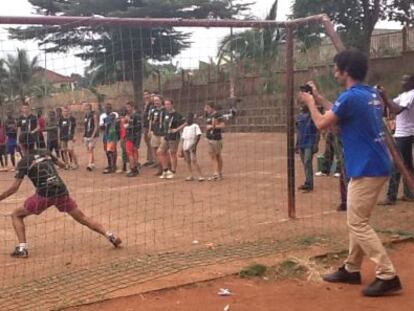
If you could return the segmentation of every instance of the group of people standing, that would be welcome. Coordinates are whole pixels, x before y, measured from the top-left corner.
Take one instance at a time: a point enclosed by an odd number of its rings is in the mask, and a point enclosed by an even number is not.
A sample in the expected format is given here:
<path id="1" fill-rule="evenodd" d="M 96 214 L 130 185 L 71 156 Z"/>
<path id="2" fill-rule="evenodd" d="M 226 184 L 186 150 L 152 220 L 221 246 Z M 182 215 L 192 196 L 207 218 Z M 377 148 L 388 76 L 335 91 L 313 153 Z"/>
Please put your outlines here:
<path id="1" fill-rule="evenodd" d="M 381 100 L 384 110 L 384 118 L 395 120 L 395 128 L 387 129 L 393 132 L 396 146 L 409 172 L 414 173 L 413 158 L 414 134 L 414 75 L 403 75 L 401 83 L 401 88 L 402 92 L 394 100 L 389 100 L 387 93 L 382 87 L 378 86 L 376 89 Z M 318 150 L 320 133 L 312 120 L 308 107 L 303 105 L 297 117 L 296 123 L 298 131 L 297 140 L 297 149 L 303 163 L 305 174 L 305 183 L 298 188 L 306 193 L 312 191 L 314 186 L 313 169 L 313 156 Z M 333 176 L 340 178 L 340 183 L 341 203 L 337 210 L 346 210 L 346 202 L 347 198 L 346 191 L 349 179 L 346 175 L 343 164 L 343 148 L 339 127 L 331 127 L 326 130 L 326 145 L 321 168 L 314 176 L 325 176 L 330 175 L 334 160 L 336 157 L 336 168 Z M 386 199 L 378 203 L 380 205 L 392 205 L 396 204 L 401 175 L 397 168 L 394 166 L 389 180 L 389 184 Z M 410 202 L 414 201 L 414 195 L 404 180 L 404 193 L 400 200 Z M 318 96 L 316 85 L 312 82 L 307 83 Z"/>
<path id="2" fill-rule="evenodd" d="M 197 148 L 202 138 L 202 131 L 197 122 L 197 115 L 191 112 L 185 117 L 175 110 L 173 100 L 163 98 L 160 94 L 144 91 L 143 109 L 139 110 L 135 103 L 129 102 L 116 112 L 110 103 L 105 104 L 104 111 L 100 114 L 94 110 L 90 103 L 81 103 L 84 111 L 83 126 L 83 143 L 88 156 L 87 170 L 92 171 L 96 170 L 95 159 L 95 152 L 97 141 L 101 135 L 107 164 L 103 170 L 103 174 L 125 173 L 127 177 L 136 177 L 143 166 L 157 169 L 155 175 L 163 179 L 174 179 L 177 169 L 178 157 L 184 157 L 189 174 L 185 181 L 205 181 L 204 177 L 197 159 Z M 40 110 L 36 115 L 32 114 L 30 105 L 26 103 L 22 105 L 20 118 L 14 118 L 12 112 L 7 113 L 7 117 L 0 127 L 0 156 L 2 170 L 6 170 L 10 158 L 13 171 L 16 165 L 15 153 L 18 149 L 17 138 L 23 133 L 33 134 L 36 139 L 36 149 L 46 149 L 56 157 L 61 158 L 67 170 L 75 170 L 79 169 L 78 154 L 75 150 L 78 124 L 76 118 L 72 115 L 70 107 L 66 106 L 49 111 L 46 119 Z M 218 112 L 214 102 L 207 102 L 204 107 L 205 129 L 213 171 L 207 180 L 221 180 L 223 167 L 222 151 L 223 145 L 222 131 L 225 126 L 224 117 Z M 141 147 L 141 137 L 143 137 L 147 148 L 146 161 L 142 166 L 139 162 L 139 151 Z M 118 168 L 118 149 L 120 149 L 120 156 L 122 163 Z"/>

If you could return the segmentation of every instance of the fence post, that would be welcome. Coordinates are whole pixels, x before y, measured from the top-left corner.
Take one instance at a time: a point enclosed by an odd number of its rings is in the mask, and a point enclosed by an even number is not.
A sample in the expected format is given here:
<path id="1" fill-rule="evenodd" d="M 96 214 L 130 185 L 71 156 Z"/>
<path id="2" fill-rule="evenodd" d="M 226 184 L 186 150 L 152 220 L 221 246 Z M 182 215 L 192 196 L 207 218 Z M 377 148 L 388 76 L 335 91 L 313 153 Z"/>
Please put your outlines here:
<path id="1" fill-rule="evenodd" d="M 287 153 L 288 197 L 288 216 L 293 219 L 296 218 L 295 195 L 295 137 L 294 114 L 294 107 L 295 103 L 294 96 L 294 49 L 293 30 L 293 26 L 289 26 L 287 29 L 286 58 L 286 93 L 288 106 L 287 107 Z"/>
<path id="2" fill-rule="evenodd" d="M 407 26 L 404 26 L 402 29 L 402 52 L 404 53 L 408 51 L 408 30 Z"/>

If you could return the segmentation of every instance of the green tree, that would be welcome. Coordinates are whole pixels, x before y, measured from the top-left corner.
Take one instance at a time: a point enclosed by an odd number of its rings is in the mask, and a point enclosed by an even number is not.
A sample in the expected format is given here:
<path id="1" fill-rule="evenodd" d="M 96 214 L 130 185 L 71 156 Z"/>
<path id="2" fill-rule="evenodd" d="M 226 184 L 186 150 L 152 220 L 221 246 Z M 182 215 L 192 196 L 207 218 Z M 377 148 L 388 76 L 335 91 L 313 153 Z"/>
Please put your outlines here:
<path id="1" fill-rule="evenodd" d="M 96 27 L 82 27 L 74 28 L 69 25 L 65 27 L 29 27 L 25 29 L 18 28 L 10 29 L 10 36 L 19 40 L 34 39 L 39 40 L 41 45 L 49 52 L 66 52 L 72 48 L 80 48 L 83 52 L 75 54 L 84 60 L 89 61 L 91 70 L 97 70 L 101 76 L 100 80 L 108 82 L 123 80 L 132 81 L 134 92 L 134 100 L 139 103 L 142 98 L 142 92 L 144 65 L 147 60 L 166 61 L 177 55 L 184 49 L 190 47 L 189 34 L 170 27 L 143 28 L 113 27 L 103 24 Z M 241 4 L 234 0 L 82 0 L 29 0 L 39 14 L 48 15 L 88 16 L 129 17 L 186 18 L 231 18 L 247 12 L 250 4 Z"/>
<path id="2" fill-rule="evenodd" d="M 404 26 L 410 27 L 414 26 L 414 0 L 392 0 L 387 6 L 387 15 L 389 20 L 394 21 L 400 22 Z"/>
<path id="3" fill-rule="evenodd" d="M 9 76 L 6 67 L 5 61 L 2 59 L 0 59 L 0 106 L 9 98 L 10 94 L 9 90 L 10 90 L 9 80 Z"/>
<path id="4" fill-rule="evenodd" d="M 276 27 L 270 27 L 260 30 L 248 30 L 234 34 L 230 34 L 224 37 L 219 44 L 218 59 L 219 66 L 223 60 L 229 62 L 232 57 L 234 61 L 247 60 L 262 60 L 265 58 L 271 58 L 278 54 L 278 46 L 280 42 L 284 37 L 284 32 Z M 277 15 L 278 0 L 275 0 L 265 20 L 275 20 Z"/>
<path id="5" fill-rule="evenodd" d="M 388 0 L 295 0 L 293 7 L 293 18 L 299 18 L 317 14 L 326 13 L 333 21 L 337 26 L 337 30 L 340 34 L 346 46 L 358 48 L 366 53 L 370 53 L 371 37 L 375 26 L 378 21 L 385 18 L 385 12 Z M 320 41 L 321 27 L 314 26 L 304 27 L 298 31 L 298 35 L 307 46 Z"/>
<path id="6" fill-rule="evenodd" d="M 27 51 L 22 49 L 18 49 L 16 55 L 10 54 L 8 55 L 5 61 L 9 78 L 9 100 L 17 99 L 23 102 L 25 98 L 31 95 L 31 91 L 34 84 L 34 77 L 36 70 L 38 62 L 37 56 L 32 59 L 28 56 Z"/>

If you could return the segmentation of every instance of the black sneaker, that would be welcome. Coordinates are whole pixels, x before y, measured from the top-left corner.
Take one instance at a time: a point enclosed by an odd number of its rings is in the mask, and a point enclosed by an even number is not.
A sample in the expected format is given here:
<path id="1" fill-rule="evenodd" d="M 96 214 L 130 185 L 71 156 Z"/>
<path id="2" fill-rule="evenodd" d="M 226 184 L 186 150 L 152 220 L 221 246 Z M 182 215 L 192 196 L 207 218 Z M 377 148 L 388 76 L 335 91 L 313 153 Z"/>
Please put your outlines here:
<path id="1" fill-rule="evenodd" d="M 28 258 L 28 250 L 24 248 L 22 248 L 18 246 L 17 246 L 13 252 L 12 254 L 11 252 L 11 256 L 17 258 Z"/>
<path id="2" fill-rule="evenodd" d="M 347 203 L 342 203 L 337 207 L 337 211 L 347 211 Z"/>
<path id="3" fill-rule="evenodd" d="M 108 238 L 108 240 L 112 243 L 115 248 L 119 247 L 122 242 L 122 240 L 120 238 L 113 234 L 111 234 Z"/>
<path id="4" fill-rule="evenodd" d="M 154 162 L 152 161 L 148 161 L 143 164 L 144 167 L 148 167 L 154 165 Z"/>
<path id="5" fill-rule="evenodd" d="M 327 282 L 336 283 L 359 284 L 361 284 L 361 277 L 360 272 L 348 272 L 345 268 L 345 266 L 341 266 L 336 272 L 322 276 L 322 279 Z"/>
<path id="6" fill-rule="evenodd" d="M 138 170 L 134 170 L 132 171 L 125 176 L 129 177 L 135 177 L 139 175 L 139 171 Z"/>
<path id="7" fill-rule="evenodd" d="M 106 169 L 101 173 L 106 174 L 111 174 L 113 172 L 112 169 L 108 168 Z"/>
<path id="8" fill-rule="evenodd" d="M 362 292 L 364 296 L 373 297 L 377 297 L 382 296 L 398 291 L 402 289 L 402 286 L 400 280 L 398 276 L 396 276 L 392 279 L 388 280 L 382 280 L 377 278 L 366 288 L 362 291 Z"/>
<path id="9" fill-rule="evenodd" d="M 314 188 L 306 184 L 305 184 L 303 185 L 299 187 L 298 186 L 298 190 L 308 191 L 312 191 L 313 189 Z"/>

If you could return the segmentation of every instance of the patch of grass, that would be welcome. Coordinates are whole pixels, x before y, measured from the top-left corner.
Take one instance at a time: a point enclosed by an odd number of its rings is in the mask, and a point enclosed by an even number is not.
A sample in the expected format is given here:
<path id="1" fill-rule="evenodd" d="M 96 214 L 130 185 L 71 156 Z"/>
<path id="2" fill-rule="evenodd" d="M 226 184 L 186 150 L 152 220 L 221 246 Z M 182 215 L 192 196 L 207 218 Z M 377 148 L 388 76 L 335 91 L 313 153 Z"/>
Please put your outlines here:
<path id="1" fill-rule="evenodd" d="M 243 278 L 261 277 L 266 273 L 267 269 L 267 267 L 263 265 L 259 264 L 255 264 L 245 268 L 239 272 L 239 276 Z"/>
<path id="2" fill-rule="evenodd" d="M 297 242 L 299 245 L 310 246 L 321 242 L 322 240 L 322 238 L 317 236 L 308 236 L 310 237 L 305 237 L 301 239 L 300 238 Z"/>
<path id="3" fill-rule="evenodd" d="M 306 267 L 302 265 L 298 262 L 289 258 L 281 263 L 278 269 L 278 274 L 283 277 L 296 278 L 301 278 L 299 279 L 305 278 L 306 275 L 308 271 L 307 267 Z"/>

